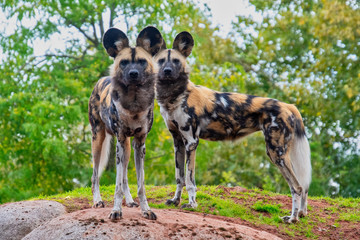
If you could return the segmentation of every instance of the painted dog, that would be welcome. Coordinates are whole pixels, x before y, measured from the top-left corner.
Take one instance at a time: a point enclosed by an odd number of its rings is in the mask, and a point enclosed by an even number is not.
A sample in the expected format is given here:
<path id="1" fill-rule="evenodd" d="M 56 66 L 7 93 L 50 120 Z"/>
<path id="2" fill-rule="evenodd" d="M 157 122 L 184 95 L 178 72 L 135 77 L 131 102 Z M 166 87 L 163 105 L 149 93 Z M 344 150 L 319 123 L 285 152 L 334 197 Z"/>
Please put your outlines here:
<path id="1" fill-rule="evenodd" d="M 107 166 L 110 143 L 113 136 L 117 138 L 116 151 L 116 185 L 113 209 L 109 217 L 112 220 L 119 220 L 122 216 L 121 207 L 124 195 L 128 207 L 138 206 L 133 200 L 130 194 L 127 177 L 127 169 L 131 150 L 130 137 L 134 137 L 132 144 L 134 149 L 136 172 L 137 172 L 138 194 L 141 210 L 144 217 L 150 219 L 156 219 L 156 215 L 149 208 L 145 193 L 144 180 L 145 139 L 152 126 L 155 91 L 155 80 L 158 69 L 152 58 L 161 48 L 165 48 L 164 41 L 159 31 L 153 27 L 147 27 L 140 32 L 136 42 L 136 47 L 130 47 L 128 38 L 123 32 L 115 28 L 110 29 L 104 34 L 103 44 L 108 54 L 115 59 L 110 69 L 110 76 L 99 79 L 91 95 L 89 102 L 89 119 L 92 129 L 92 148 L 93 166 L 92 187 L 94 207 L 104 207 L 104 203 L 101 198 L 99 187 L 99 179 L 103 170 Z"/>
<path id="2" fill-rule="evenodd" d="M 288 183 L 292 194 L 292 211 L 291 216 L 282 217 L 284 221 L 289 223 L 298 221 L 298 216 L 302 217 L 307 214 L 307 199 L 308 191 L 311 180 L 311 172 L 310 151 L 301 115 L 295 106 L 272 99 L 243 94 L 214 91 L 205 87 L 196 85 L 189 80 L 189 70 L 186 63 L 186 59 L 190 54 L 194 45 L 194 40 L 189 32 L 183 32 L 177 35 L 173 43 L 173 49 L 163 49 L 154 57 L 159 66 L 158 77 L 156 83 L 156 97 L 159 103 L 161 113 L 173 137 L 175 152 L 175 167 L 177 188 L 174 198 L 168 200 L 167 204 L 179 205 L 184 184 L 189 194 L 189 203 L 182 206 L 193 208 L 197 207 L 196 199 L 195 170 L 195 152 L 200 138 L 213 141 L 226 140 L 234 140 L 261 130 L 265 137 L 267 154 L 280 171 Z M 186 163 L 186 177 L 184 173 L 185 161 Z"/>

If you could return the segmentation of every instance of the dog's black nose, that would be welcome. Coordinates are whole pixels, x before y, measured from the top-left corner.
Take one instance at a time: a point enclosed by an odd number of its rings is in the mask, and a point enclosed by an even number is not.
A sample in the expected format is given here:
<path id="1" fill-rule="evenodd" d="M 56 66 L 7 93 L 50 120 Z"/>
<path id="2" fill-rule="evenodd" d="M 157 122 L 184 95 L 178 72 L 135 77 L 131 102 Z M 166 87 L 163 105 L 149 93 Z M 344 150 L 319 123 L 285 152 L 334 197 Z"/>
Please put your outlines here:
<path id="1" fill-rule="evenodd" d="M 135 79 L 137 78 L 139 74 L 138 70 L 134 69 L 129 71 L 130 78 Z"/>
<path id="2" fill-rule="evenodd" d="M 170 75 L 172 73 L 172 69 L 170 68 L 164 68 L 164 71 L 165 75 Z"/>

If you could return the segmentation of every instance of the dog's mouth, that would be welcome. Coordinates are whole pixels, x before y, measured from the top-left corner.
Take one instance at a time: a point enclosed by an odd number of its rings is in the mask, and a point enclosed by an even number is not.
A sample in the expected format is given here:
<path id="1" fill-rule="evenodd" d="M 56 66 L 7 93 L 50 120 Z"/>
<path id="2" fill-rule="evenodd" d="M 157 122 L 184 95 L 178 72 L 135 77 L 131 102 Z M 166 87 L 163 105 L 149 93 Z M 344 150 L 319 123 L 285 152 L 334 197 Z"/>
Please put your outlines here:
<path id="1" fill-rule="evenodd" d="M 142 81 L 127 81 L 126 84 L 126 86 L 133 87 L 140 87 L 145 84 L 144 83 L 143 81 Z"/>
<path id="2" fill-rule="evenodd" d="M 174 79 L 172 75 L 160 75 L 162 76 L 158 76 L 160 77 L 158 78 L 160 82 L 166 83 L 166 82 L 170 83 L 174 82 Z"/>
<path id="3" fill-rule="evenodd" d="M 144 85 L 149 81 L 146 77 L 145 75 L 144 77 L 140 77 L 135 79 L 133 78 L 127 78 L 123 79 L 122 83 L 123 82 L 125 86 L 132 87 L 140 87 Z"/>

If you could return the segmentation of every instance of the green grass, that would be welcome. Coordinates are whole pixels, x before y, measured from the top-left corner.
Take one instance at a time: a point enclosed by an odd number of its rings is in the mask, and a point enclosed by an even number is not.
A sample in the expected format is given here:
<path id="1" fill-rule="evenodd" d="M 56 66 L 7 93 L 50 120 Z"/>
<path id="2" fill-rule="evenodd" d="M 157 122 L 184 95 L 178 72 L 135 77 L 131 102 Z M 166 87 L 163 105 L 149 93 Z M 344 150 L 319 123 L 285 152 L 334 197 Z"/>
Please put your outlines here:
<path id="1" fill-rule="evenodd" d="M 251 207 L 255 210 L 261 212 L 266 212 L 274 214 L 280 212 L 280 209 L 281 205 L 279 204 L 275 205 L 269 204 L 264 203 L 264 201 L 258 201 Z"/>
<path id="2" fill-rule="evenodd" d="M 321 197 L 310 197 L 311 200 L 321 203 L 322 208 L 309 205 L 308 208 L 309 213 L 308 217 L 303 218 L 296 224 L 289 225 L 283 223 L 281 217 L 290 214 L 291 210 L 284 207 L 282 202 L 278 202 L 273 198 L 284 196 L 276 193 L 255 189 L 235 192 L 221 186 L 199 186 L 197 190 L 197 195 L 198 209 L 186 209 L 186 210 L 199 212 L 244 220 L 255 227 L 260 227 L 266 225 L 272 227 L 283 236 L 300 239 L 304 236 L 309 239 L 316 239 L 322 236 L 323 232 L 318 232 L 319 226 L 329 226 L 333 225 L 335 230 L 339 230 L 339 234 L 341 234 L 340 227 L 345 222 L 357 226 L 360 221 L 360 199 L 348 198 L 338 198 L 334 199 Z M 86 202 L 91 206 L 92 200 L 91 188 L 80 188 L 73 191 L 52 196 L 40 196 L 34 199 L 41 199 L 54 200 L 63 204 L 73 211 L 78 210 L 75 199 L 81 199 Z M 168 208 L 173 208 L 177 209 L 180 207 L 168 206 L 164 204 L 166 200 L 172 197 L 176 189 L 174 185 L 167 186 L 146 186 L 146 193 L 150 207 L 159 209 Z M 100 190 L 103 199 L 107 205 L 111 205 L 113 201 L 113 197 L 115 186 L 101 186 Z M 137 185 L 130 185 L 130 191 L 134 199 L 137 197 Z M 188 199 L 188 195 L 185 190 L 182 196 L 182 203 L 186 203 Z M 290 195 L 285 196 L 290 199 Z"/>
<path id="3" fill-rule="evenodd" d="M 339 220 L 345 221 L 358 222 L 360 223 L 360 217 L 359 213 L 349 212 L 341 212 L 339 216 Z"/>

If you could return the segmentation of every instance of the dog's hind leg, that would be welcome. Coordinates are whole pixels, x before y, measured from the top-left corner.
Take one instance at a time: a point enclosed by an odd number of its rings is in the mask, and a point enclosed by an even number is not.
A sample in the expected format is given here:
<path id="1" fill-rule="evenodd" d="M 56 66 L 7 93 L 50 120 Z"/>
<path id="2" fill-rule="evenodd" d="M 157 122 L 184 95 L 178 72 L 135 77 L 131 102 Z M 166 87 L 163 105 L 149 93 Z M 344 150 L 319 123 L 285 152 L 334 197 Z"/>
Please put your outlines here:
<path id="1" fill-rule="evenodd" d="M 93 174 L 91 179 L 92 183 L 93 203 L 94 203 L 93 207 L 97 208 L 98 207 L 105 207 L 105 205 L 101 198 L 99 186 L 100 170 L 101 161 L 104 161 L 105 154 L 107 150 L 105 144 L 106 146 L 105 137 L 105 129 L 103 126 L 99 125 L 95 128 L 93 128 L 92 147 L 93 170 Z"/>
<path id="2" fill-rule="evenodd" d="M 284 155 L 286 156 L 278 157 L 270 157 L 271 159 L 279 169 L 285 179 L 289 185 L 292 197 L 292 211 L 290 216 L 286 216 L 282 218 L 285 223 L 290 223 L 297 222 L 298 220 L 298 216 L 300 205 L 301 197 L 303 194 L 303 190 L 296 177 L 293 170 L 291 165 L 290 158 L 288 155 Z"/>
<path id="3" fill-rule="evenodd" d="M 185 147 L 181 136 L 178 132 L 172 131 L 170 131 L 173 137 L 175 154 L 175 174 L 177 186 L 174 198 L 170 199 L 167 200 L 166 204 L 168 205 L 172 205 L 178 206 L 181 200 L 182 191 L 185 184 L 184 170 L 185 166 Z"/>
<path id="4" fill-rule="evenodd" d="M 135 136 L 133 140 L 134 156 L 135 160 L 135 164 L 137 176 L 138 191 L 138 195 L 140 203 L 141 210 L 144 217 L 151 220 L 156 220 L 157 218 L 154 212 L 152 212 L 148 204 L 145 191 L 144 178 L 144 161 L 146 148 L 145 147 L 145 142 L 146 136 L 142 135 L 144 136 L 139 137 Z"/>
<path id="5" fill-rule="evenodd" d="M 290 216 L 283 217 L 283 221 L 287 223 L 292 223 L 298 221 L 298 216 L 300 205 L 301 197 L 303 194 L 303 188 L 299 182 L 299 180 L 294 172 L 293 165 L 291 161 L 289 148 L 294 142 L 294 136 L 291 129 L 280 119 L 275 118 L 275 117 L 271 115 L 271 121 L 268 121 L 264 129 L 264 134 L 266 143 L 266 147 L 267 153 L 271 160 L 279 169 L 285 179 L 289 185 L 292 196 L 292 212 Z"/>
<path id="6" fill-rule="evenodd" d="M 127 138 L 124 143 L 124 145 L 125 149 L 123 161 L 124 159 L 123 165 L 123 169 L 122 167 L 123 173 L 123 185 L 122 183 L 123 190 L 125 197 L 126 205 L 129 207 L 138 207 L 138 204 L 135 202 L 134 201 L 130 193 L 130 190 L 128 185 L 128 181 L 127 172 L 129 160 L 131 152 L 131 149 L 130 138 Z"/>
<path id="7" fill-rule="evenodd" d="M 289 185 L 291 191 L 292 199 L 292 211 L 290 216 L 286 216 L 282 218 L 285 223 L 293 223 L 298 221 L 298 215 L 300 207 L 301 199 L 302 194 L 303 196 L 303 189 L 299 183 L 292 169 L 291 162 L 290 164 L 290 159 L 287 157 L 285 157 L 285 165 L 284 167 L 280 166 L 278 166 L 283 175 L 287 181 Z"/>
<path id="8" fill-rule="evenodd" d="M 290 216 L 286 216 L 282 218 L 285 223 L 290 223 L 297 222 L 298 220 L 298 214 L 300 206 L 301 197 L 303 194 L 303 190 L 292 168 L 291 162 L 289 154 L 287 154 L 279 156 L 279 154 L 272 150 L 267 148 L 267 152 L 269 156 L 272 161 L 279 169 L 285 179 L 289 185 L 292 197 L 292 211 Z"/>

